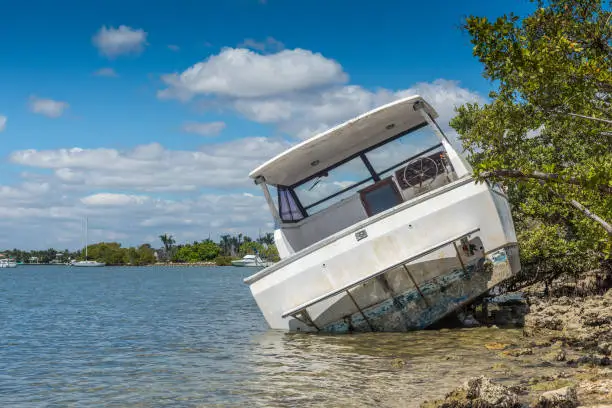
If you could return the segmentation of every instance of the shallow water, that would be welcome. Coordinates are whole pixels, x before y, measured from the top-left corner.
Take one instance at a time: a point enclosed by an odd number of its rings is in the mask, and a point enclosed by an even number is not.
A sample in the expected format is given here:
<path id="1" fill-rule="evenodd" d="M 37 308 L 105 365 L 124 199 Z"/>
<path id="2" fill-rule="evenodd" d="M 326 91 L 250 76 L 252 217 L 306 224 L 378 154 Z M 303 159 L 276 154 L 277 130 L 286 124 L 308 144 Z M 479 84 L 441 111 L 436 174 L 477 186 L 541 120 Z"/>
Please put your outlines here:
<path id="1" fill-rule="evenodd" d="M 172 267 L 116 268 L 74 268 L 59 266 L 21 266 L 15 269 L 0 271 L 0 407 L 111 406 L 123 407 L 294 406 L 298 405 L 347 407 L 360 406 L 416 406 L 425 399 L 441 397 L 469 376 L 485 374 L 504 381 L 537 372 L 542 375 L 542 368 L 525 362 L 510 361 L 483 347 L 486 342 L 511 342 L 520 337 L 520 330 L 483 329 L 428 331 L 392 334 L 327 335 L 293 334 L 269 330 L 241 278 L 253 272 L 243 268 Z"/>

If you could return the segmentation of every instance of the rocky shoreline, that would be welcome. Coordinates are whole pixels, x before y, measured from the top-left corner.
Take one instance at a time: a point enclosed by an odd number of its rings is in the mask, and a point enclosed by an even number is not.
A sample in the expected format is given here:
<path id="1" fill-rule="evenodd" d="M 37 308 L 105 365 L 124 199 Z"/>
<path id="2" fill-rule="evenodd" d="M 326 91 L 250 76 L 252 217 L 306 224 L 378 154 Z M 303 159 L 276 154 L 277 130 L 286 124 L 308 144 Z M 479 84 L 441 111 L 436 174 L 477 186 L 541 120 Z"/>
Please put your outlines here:
<path id="1" fill-rule="evenodd" d="M 555 407 L 612 407 L 612 290 L 591 290 L 600 294 L 576 296 L 579 284 L 575 284 L 572 296 L 562 286 L 551 292 L 541 285 L 525 289 L 520 300 L 510 294 L 505 296 L 511 301 L 481 304 L 464 315 L 462 320 L 468 324 L 506 324 L 523 326 L 523 336 L 510 343 L 485 343 L 485 349 L 498 354 L 500 368 L 505 363 L 519 362 L 541 368 L 549 374 L 552 368 L 555 374 L 530 377 L 511 375 L 502 385 L 486 375 L 467 379 L 464 384 L 447 394 L 444 398 L 423 403 L 422 408 L 443 408 L 534 407 L 540 408 Z"/>

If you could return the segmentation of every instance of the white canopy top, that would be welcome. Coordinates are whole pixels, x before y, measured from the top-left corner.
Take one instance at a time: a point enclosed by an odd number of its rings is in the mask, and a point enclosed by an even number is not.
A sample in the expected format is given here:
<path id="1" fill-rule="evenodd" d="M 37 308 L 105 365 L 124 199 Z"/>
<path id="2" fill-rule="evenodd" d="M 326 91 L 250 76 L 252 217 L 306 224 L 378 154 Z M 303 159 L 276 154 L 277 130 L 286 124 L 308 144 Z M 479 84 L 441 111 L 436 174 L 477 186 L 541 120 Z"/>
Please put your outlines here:
<path id="1" fill-rule="evenodd" d="M 251 172 L 249 176 L 254 179 L 263 176 L 266 183 L 273 185 L 292 185 L 353 155 L 425 122 L 424 118 L 413 107 L 416 102 L 423 102 L 425 110 L 434 118 L 438 116 L 434 109 L 418 95 L 414 95 L 377 108 L 317 135 L 298 144 L 266 162 Z"/>

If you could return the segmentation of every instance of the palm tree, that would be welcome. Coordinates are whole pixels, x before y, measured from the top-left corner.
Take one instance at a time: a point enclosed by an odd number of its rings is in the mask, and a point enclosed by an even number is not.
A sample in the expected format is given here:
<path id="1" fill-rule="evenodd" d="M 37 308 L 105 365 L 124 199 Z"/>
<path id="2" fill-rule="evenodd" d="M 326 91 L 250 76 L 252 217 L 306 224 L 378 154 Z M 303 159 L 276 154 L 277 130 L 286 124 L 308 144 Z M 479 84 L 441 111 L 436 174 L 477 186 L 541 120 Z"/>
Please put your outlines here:
<path id="1" fill-rule="evenodd" d="M 223 254 L 224 256 L 228 256 L 230 255 L 231 237 L 230 235 L 221 235 L 220 238 L 220 242 L 219 244 L 222 249 Z"/>
<path id="2" fill-rule="evenodd" d="M 159 237 L 162 242 L 164 246 L 165 257 L 167 261 L 169 258 L 170 252 L 172 248 L 176 241 L 174 240 L 173 236 L 165 233 L 164 234 L 159 236 Z"/>
<path id="3" fill-rule="evenodd" d="M 258 239 L 258 242 L 265 245 L 273 245 L 274 243 L 274 234 L 268 232 L 263 236 Z"/>
<path id="4" fill-rule="evenodd" d="M 240 245 L 239 243 L 239 239 L 237 237 L 233 236 L 231 236 L 230 239 L 230 256 L 235 256 L 238 249 Z"/>

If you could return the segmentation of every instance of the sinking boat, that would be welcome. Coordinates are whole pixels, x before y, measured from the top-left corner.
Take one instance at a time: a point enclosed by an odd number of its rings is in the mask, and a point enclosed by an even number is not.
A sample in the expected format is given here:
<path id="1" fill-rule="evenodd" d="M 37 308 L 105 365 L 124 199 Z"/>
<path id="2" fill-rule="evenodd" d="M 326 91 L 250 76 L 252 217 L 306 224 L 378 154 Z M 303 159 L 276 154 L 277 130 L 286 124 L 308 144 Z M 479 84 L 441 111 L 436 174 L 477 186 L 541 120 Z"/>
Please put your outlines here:
<path id="1" fill-rule="evenodd" d="M 355 331 L 404 331 L 424 328 L 476 299 L 520 270 L 517 241 L 507 196 L 499 185 L 475 182 L 468 162 L 454 148 L 436 121 L 437 112 L 421 96 L 412 96 L 375 109 L 294 146 L 255 169 L 249 174 L 262 189 L 277 226 L 274 235 L 281 261 L 245 279 L 270 328 L 297 331 L 346 332 Z"/>

